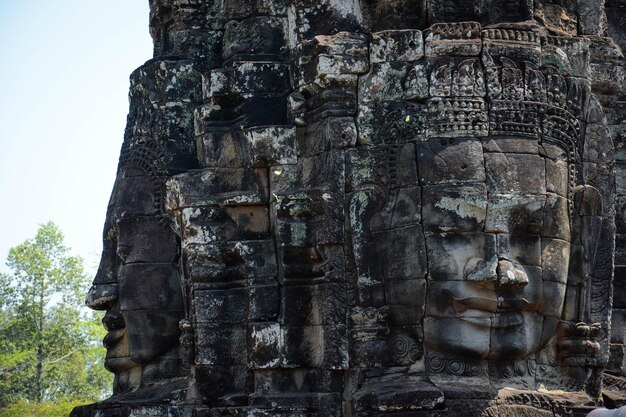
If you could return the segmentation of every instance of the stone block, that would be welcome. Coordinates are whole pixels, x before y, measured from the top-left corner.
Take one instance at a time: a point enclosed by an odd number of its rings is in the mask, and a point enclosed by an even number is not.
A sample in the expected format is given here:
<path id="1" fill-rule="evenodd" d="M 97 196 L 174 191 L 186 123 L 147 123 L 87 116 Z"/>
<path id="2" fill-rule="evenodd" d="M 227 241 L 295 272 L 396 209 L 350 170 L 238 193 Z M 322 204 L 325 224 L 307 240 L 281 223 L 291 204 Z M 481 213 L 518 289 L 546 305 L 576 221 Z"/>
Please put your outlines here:
<path id="1" fill-rule="evenodd" d="M 227 207 L 199 207 L 182 209 L 180 218 L 181 236 L 185 247 L 196 244 L 203 245 L 219 242 L 242 240 L 257 240 L 266 239 L 269 235 L 269 211 L 267 207 L 258 205 L 238 205 Z"/>
<path id="2" fill-rule="evenodd" d="M 615 239 L 615 263 L 622 265 L 626 264 L 626 234 L 616 234 Z"/>
<path id="3" fill-rule="evenodd" d="M 286 15 L 287 11 L 287 5 L 288 1 L 284 0 L 231 0 L 233 1 L 224 2 L 224 16 L 228 19 L 237 19 L 237 20 L 257 15 L 280 16 Z"/>
<path id="4" fill-rule="evenodd" d="M 250 407 L 243 416 L 250 417 L 266 417 L 270 412 L 272 416 L 281 417 L 299 417 L 321 415 L 331 417 L 341 417 L 341 398 L 339 393 L 322 393 L 318 392 L 306 393 L 287 393 L 275 393 L 271 395 L 252 395 L 250 398 Z"/>
<path id="5" fill-rule="evenodd" d="M 321 246 L 303 247 L 286 247 L 279 249 L 279 257 L 282 261 L 283 270 L 282 277 L 284 283 L 290 285 L 307 285 L 313 283 L 320 283 L 324 282 L 331 283 L 342 283 L 346 281 L 345 262 L 345 258 L 343 247 L 339 245 L 319 245 Z"/>
<path id="6" fill-rule="evenodd" d="M 357 0 L 349 0 L 345 2 L 336 2 L 332 0 L 305 0 L 296 4 L 294 3 L 290 4 L 288 11 L 288 16 L 290 24 L 290 45 L 295 46 L 301 42 L 332 33 L 336 33 L 344 31 L 349 32 L 356 32 L 362 22 L 363 17 L 362 14 L 360 4 Z M 328 42 L 324 40 L 316 40 L 317 42 Z"/>
<path id="7" fill-rule="evenodd" d="M 435 385 L 429 382 L 408 377 L 397 377 L 396 380 L 386 381 L 386 383 L 369 382 L 354 394 L 354 402 L 353 407 L 356 415 L 377 417 L 385 415 L 385 410 L 392 409 L 396 412 L 403 412 L 399 415 L 411 415 L 417 417 L 426 417 L 431 414 L 427 412 L 439 408 L 444 404 L 444 395 Z"/>
<path id="8" fill-rule="evenodd" d="M 135 174 L 144 173 L 139 170 L 126 168 L 123 176 L 119 176 L 116 180 L 116 185 L 117 189 L 114 204 L 115 216 L 124 213 L 127 217 L 159 215 L 161 209 L 162 189 L 161 184 L 165 182 L 166 178 L 141 175 L 133 175 Z"/>
<path id="9" fill-rule="evenodd" d="M 383 31 L 411 29 L 425 27 L 427 16 L 426 10 L 427 0 L 406 1 L 402 0 L 394 0 L 392 1 L 378 1 L 362 3 L 363 12 L 367 23 L 372 32 Z"/>
<path id="10" fill-rule="evenodd" d="M 281 365 L 282 357 L 283 336 L 280 324 L 275 322 L 261 322 L 257 323 L 251 323 L 247 325 L 248 366 L 252 369 L 268 369 L 277 368 Z"/>
<path id="11" fill-rule="evenodd" d="M 476 22 L 467 21 L 459 23 L 436 23 L 424 31 L 425 54 L 426 58 L 431 58 L 451 56 L 479 56 L 482 47 L 481 36 L 481 28 L 480 24 Z M 435 16 L 431 16 L 430 21 L 438 21 L 444 17 L 440 15 L 439 17 Z M 459 9 L 452 9 L 456 12 L 465 10 L 461 5 Z M 434 11 L 436 7 L 429 7 L 430 14 Z M 463 20 L 472 20 L 465 16 Z M 429 0 L 429 3 L 434 4 L 433 0 Z"/>
<path id="12" fill-rule="evenodd" d="M 443 137 L 447 138 L 468 137 L 484 137 L 489 135 L 489 121 L 485 101 L 481 98 L 437 98 L 428 99 L 428 132 L 430 137 Z"/>
<path id="13" fill-rule="evenodd" d="M 424 316 L 424 310 L 423 305 L 418 306 L 414 305 L 397 304 L 399 305 L 389 305 L 389 324 L 392 326 L 410 326 L 422 321 Z"/>
<path id="14" fill-rule="evenodd" d="M 411 306 L 417 311 L 422 310 L 425 302 L 426 282 L 424 279 L 412 279 L 408 280 L 395 280 L 385 282 L 386 303 L 391 306 L 398 305 Z"/>
<path id="15" fill-rule="evenodd" d="M 167 226 L 164 218 L 160 216 L 144 216 L 140 217 L 122 217 L 117 219 L 116 224 L 118 232 L 117 243 L 117 256 L 124 264 L 141 263 L 171 263 L 176 261 L 179 256 L 179 251 L 176 237 L 172 229 Z"/>
<path id="16" fill-rule="evenodd" d="M 298 47 L 299 63 L 296 75 L 296 85 L 301 86 L 318 82 L 329 76 L 335 76 L 363 74 L 369 70 L 369 57 L 368 40 L 363 34 L 355 33 L 341 32 L 333 35 L 324 34 L 305 41 Z"/>
<path id="17" fill-rule="evenodd" d="M 489 400 L 481 399 L 475 399 L 475 397 L 471 397 L 466 393 L 467 398 L 462 398 L 448 399 L 448 394 L 446 391 L 445 396 L 445 410 L 436 410 L 431 413 L 431 417 L 442 417 L 452 415 L 459 417 L 485 417 L 485 410 L 489 408 L 490 402 Z"/>
<path id="18" fill-rule="evenodd" d="M 523 416 L 544 417 L 549 417 L 553 415 L 553 411 L 551 410 L 542 409 L 528 405 L 503 404 L 499 404 L 495 407 L 490 407 L 493 409 L 497 409 L 498 416 L 505 417 L 519 417 Z"/>
<path id="19" fill-rule="evenodd" d="M 613 101 L 622 92 L 624 83 L 624 68 L 623 55 L 620 49 L 611 38 L 603 37 L 590 37 L 590 78 L 592 81 L 592 90 L 599 98 L 600 102 L 606 105 Z"/>
<path id="20" fill-rule="evenodd" d="M 365 307 L 381 307 L 385 305 L 385 291 L 384 284 L 378 276 L 371 276 L 366 273 L 360 273 L 357 278 L 357 283 L 355 291 L 356 295 L 355 297 L 358 301 L 358 305 Z"/>
<path id="21" fill-rule="evenodd" d="M 626 163 L 621 161 L 617 161 L 615 165 L 616 165 L 616 177 L 617 195 L 626 195 Z"/>
<path id="22" fill-rule="evenodd" d="M 393 365 L 393 358 L 388 353 L 388 337 L 389 329 L 385 327 L 373 328 L 369 326 L 366 328 L 352 328 L 349 332 L 349 356 L 351 369 L 368 368 L 381 368 Z"/>
<path id="23" fill-rule="evenodd" d="M 430 317 L 426 316 L 424 320 L 424 343 L 427 350 L 432 348 L 437 351 L 445 349 L 446 353 L 453 355 L 460 354 L 464 352 L 471 352 L 472 356 L 484 358 L 489 354 L 490 340 L 490 326 L 475 326 L 465 325 L 463 321 L 456 317 Z M 489 319 L 486 320 L 490 323 Z"/>
<path id="24" fill-rule="evenodd" d="M 193 305 L 195 316 L 196 323 L 238 323 L 245 322 L 247 318 L 247 303 L 249 299 L 249 295 L 246 288 L 234 288 L 225 290 L 196 290 L 194 294 Z"/>
<path id="25" fill-rule="evenodd" d="M 289 67 L 285 64 L 274 62 L 259 62 L 243 61 L 233 63 L 232 67 L 213 70 L 205 81 L 205 86 L 204 91 L 205 99 L 210 100 L 216 97 L 240 96 L 247 97 L 251 95 L 274 94 L 282 95 L 286 92 L 290 90 L 290 84 Z"/>
<path id="26" fill-rule="evenodd" d="M 199 398 L 204 404 L 217 404 L 226 402 L 230 402 L 232 407 L 232 402 L 237 400 L 238 395 L 253 391 L 254 387 L 254 383 L 253 372 L 247 366 L 233 365 L 226 363 L 222 363 L 216 366 L 196 365 L 194 375 L 194 381 Z"/>
<path id="27" fill-rule="evenodd" d="M 613 306 L 616 308 L 626 308 L 626 266 L 620 265 L 616 265 L 614 269 L 614 279 Z"/>
<path id="28" fill-rule="evenodd" d="M 293 164 L 297 163 L 297 148 L 295 128 L 284 126 L 274 126 L 272 127 L 257 127 L 240 130 L 215 130 L 201 135 L 197 138 L 198 144 L 198 158 L 202 167 L 207 168 L 223 167 L 228 168 L 266 168 L 274 165 Z"/>
<path id="29" fill-rule="evenodd" d="M 154 60 L 134 71 L 130 79 L 130 96 L 131 100 L 136 99 L 149 92 L 150 102 L 157 104 L 173 103 L 180 102 L 182 96 L 194 103 L 200 103 L 202 100 L 202 82 L 201 75 L 189 60 Z"/>
<path id="30" fill-rule="evenodd" d="M 560 282 L 548 281 L 543 281 L 543 301 L 540 312 L 546 316 L 559 317 L 563 311 L 566 288 L 566 284 Z"/>
<path id="31" fill-rule="evenodd" d="M 482 56 L 489 66 L 493 63 L 501 64 L 503 58 L 507 63 L 522 63 L 527 62 L 536 67 L 541 67 L 542 49 L 542 45 L 540 35 L 540 26 L 533 22 L 520 22 L 516 23 L 505 23 L 485 28 L 482 31 L 483 47 Z M 507 78 L 506 73 L 512 74 L 507 70 L 504 70 L 502 74 L 503 80 Z M 507 97 L 512 97 L 504 92 L 502 98 Z M 507 65 L 509 69 L 514 69 L 511 65 Z M 516 6 L 523 2 L 515 2 Z"/>
<path id="32" fill-rule="evenodd" d="M 522 138 L 520 137 L 512 138 L 491 137 L 483 142 L 484 150 L 486 152 L 509 153 L 518 153 L 539 154 L 539 144 L 537 138 Z M 493 115 L 497 113 L 492 110 L 490 122 L 493 123 L 493 119 Z M 492 124 L 491 129 L 491 133 L 494 134 L 494 129 Z"/>
<path id="33" fill-rule="evenodd" d="M 408 62 L 420 60 L 424 55 L 424 48 L 422 32 L 418 30 L 410 30 L 388 30 L 374 33 L 370 46 L 370 57 L 372 63 L 400 61 L 406 61 Z"/>
<path id="34" fill-rule="evenodd" d="M 193 304 L 196 321 L 200 323 L 239 323 L 252 321 L 276 319 L 280 305 L 279 289 L 276 284 L 263 285 L 257 284 L 246 287 L 227 289 L 201 290 L 195 290 Z"/>
<path id="35" fill-rule="evenodd" d="M 226 23 L 224 30 L 224 43 L 223 56 L 225 60 L 235 58 L 240 55 L 247 56 L 279 55 L 284 53 L 287 43 L 288 22 L 286 16 L 281 17 L 277 16 L 255 16 L 253 17 L 246 17 L 241 20 L 233 20 Z"/>
<path id="36" fill-rule="evenodd" d="M 569 216 L 570 210 L 570 202 L 565 198 L 555 194 L 548 193 L 546 197 L 546 201 L 543 225 L 542 236 L 562 239 L 566 241 L 570 241 L 571 237 Z M 593 236 L 585 236 L 585 238 L 590 238 Z"/>
<path id="37" fill-rule="evenodd" d="M 605 407 L 613 409 L 626 406 L 626 393 L 623 391 L 626 384 L 624 376 L 615 376 L 605 373 L 603 377 L 603 390 L 602 395 Z"/>
<path id="38" fill-rule="evenodd" d="M 283 369 L 262 370 L 262 369 L 255 371 L 255 384 L 257 393 L 271 395 L 274 393 L 283 393 L 287 392 L 298 393 L 327 392 L 341 392 L 344 388 L 344 376 L 342 371 L 332 370 L 310 369 Z"/>
<path id="39" fill-rule="evenodd" d="M 219 66 L 222 61 L 221 52 L 221 48 L 223 40 L 223 32 L 220 27 L 220 31 L 211 29 L 207 30 L 190 30 L 188 29 L 180 30 L 170 33 L 167 47 L 170 48 L 166 51 L 159 45 L 158 49 L 165 54 L 190 57 L 193 61 L 194 67 L 197 71 L 203 73 Z"/>
<path id="40" fill-rule="evenodd" d="M 431 97 L 484 97 L 486 94 L 486 86 L 483 72 L 483 68 L 478 58 L 462 59 L 448 59 L 439 60 L 431 66 L 429 78 L 430 84 L 429 92 Z"/>
<path id="41" fill-rule="evenodd" d="M 493 278 L 497 264 L 497 254 L 496 235 L 480 233 L 467 233 L 463 234 L 441 233 L 440 234 L 426 235 L 426 244 L 429 262 L 429 279 L 446 281 L 451 280 L 488 280 Z"/>
<path id="42" fill-rule="evenodd" d="M 491 0 L 483 2 L 483 14 L 488 16 L 487 20 L 491 24 L 503 22 L 520 22 L 532 19 L 533 11 L 533 1 L 531 0 L 516 1 L 504 0 Z"/>
<path id="43" fill-rule="evenodd" d="M 402 228 L 372 232 L 372 242 L 359 242 L 359 244 L 365 243 L 364 252 L 359 254 L 356 260 L 356 266 L 359 276 L 365 278 L 366 274 L 376 281 L 389 280 L 401 280 L 422 278 L 427 273 L 426 248 L 423 234 L 420 226 L 410 226 Z"/>
<path id="44" fill-rule="evenodd" d="M 378 146 L 363 146 L 348 150 L 346 154 L 346 185 L 347 191 L 354 191 L 369 188 L 376 185 L 391 188 L 409 187 L 417 184 L 417 170 L 414 144 L 404 144 L 402 145 Z"/>
<path id="45" fill-rule="evenodd" d="M 568 279 L 568 271 L 570 255 L 570 244 L 567 242 L 559 239 L 541 238 L 541 245 L 542 275 L 544 281 L 551 281 L 566 284 Z"/>
<path id="46" fill-rule="evenodd" d="M 272 277 L 277 275 L 277 259 L 273 241 L 265 240 L 258 241 L 213 242 L 202 245 L 198 244 L 189 245 L 184 249 L 183 262 L 187 277 L 194 282 L 211 282 L 230 281 L 238 279 Z"/>
<path id="47" fill-rule="evenodd" d="M 359 102 L 357 119 L 359 128 L 358 144 L 367 145 L 393 144 L 426 140 L 427 124 L 426 106 L 420 102 L 401 100 L 385 102 L 375 101 L 369 101 L 363 96 Z M 425 82 L 425 78 L 421 75 L 417 76 L 418 82 Z"/>
<path id="48" fill-rule="evenodd" d="M 279 197 L 286 194 L 304 195 L 306 189 L 312 199 L 323 199 L 324 194 L 329 194 L 332 200 L 335 195 L 340 196 L 343 192 L 345 173 L 345 152 L 341 150 L 332 150 L 315 156 L 300 158 L 297 166 L 290 166 L 286 165 L 273 167 L 270 171 L 271 192 Z"/>
<path id="49" fill-rule="evenodd" d="M 485 162 L 488 192 L 496 194 L 507 194 L 511 193 L 520 194 L 546 194 L 546 189 L 545 160 L 537 155 L 521 154 L 489 153 L 485 153 Z"/>
<path id="50" fill-rule="evenodd" d="M 380 210 L 375 212 L 371 217 L 363 218 L 365 225 L 369 219 L 369 228 L 373 231 L 380 231 L 414 225 L 418 224 L 422 220 L 421 207 L 421 190 L 419 186 L 397 189 L 393 190 L 389 190 L 386 196 L 380 194 L 381 202 L 385 206 Z"/>
<path id="51" fill-rule="evenodd" d="M 487 215 L 487 191 L 484 183 L 468 184 L 460 185 L 435 185 L 422 187 L 424 231 L 434 233 L 480 231 L 484 228 Z"/>
<path id="52" fill-rule="evenodd" d="M 334 200 L 330 193 L 325 193 L 326 199 L 315 201 L 311 196 L 295 195 L 287 195 L 279 196 L 276 205 L 277 218 L 276 223 L 276 232 L 278 241 L 281 246 L 306 247 L 321 245 L 342 243 L 344 239 L 343 232 L 343 225 L 340 218 L 336 215 L 343 206 L 343 202 Z"/>
<path id="53" fill-rule="evenodd" d="M 202 170 L 195 170 L 172 177 L 167 183 L 167 196 L 166 207 L 172 211 L 188 207 L 268 204 L 269 187 L 267 179 L 267 169 L 219 168 L 211 168 Z"/>
<path id="54" fill-rule="evenodd" d="M 485 231 L 497 233 L 508 233 L 518 235 L 541 235 L 543 230 L 549 231 L 555 228 L 550 224 L 544 224 L 545 220 L 544 210 L 546 203 L 546 197 L 543 195 L 523 195 L 501 194 L 490 194 L 485 227 Z M 550 237 L 547 233 L 545 237 Z M 567 216 L 564 220 L 568 220 Z"/>
<path id="55" fill-rule="evenodd" d="M 354 117 L 330 117 L 309 125 L 305 132 L 298 137 L 298 148 L 302 155 L 308 157 L 320 154 L 329 150 L 345 148 L 355 146 L 357 139 L 357 128 Z"/>
<path id="56" fill-rule="evenodd" d="M 164 354 L 177 345 L 180 334 L 179 322 L 184 316 L 182 309 L 173 310 L 163 309 L 161 310 L 132 310 L 124 311 L 123 314 L 129 346 L 130 357 L 136 363 L 146 363 L 151 362 L 159 356 Z"/>
<path id="57" fill-rule="evenodd" d="M 266 285 L 257 284 L 249 287 L 248 316 L 248 321 L 263 321 L 275 319 L 277 317 L 280 305 L 280 294 L 277 286 L 273 282 Z"/>
<path id="58" fill-rule="evenodd" d="M 247 345 L 246 326 L 243 324 L 213 323 L 202 323 L 195 326 L 195 345 L 196 355 L 195 364 L 209 366 L 239 365 L 243 366 L 247 364 Z"/>
<path id="59" fill-rule="evenodd" d="M 612 312 L 611 321 L 611 325 L 610 342 L 618 344 L 626 345 L 626 309 L 622 308 L 613 308 Z"/>
<path id="60" fill-rule="evenodd" d="M 498 257 L 513 260 L 523 265 L 541 266 L 546 262 L 551 262 L 552 259 L 557 259 L 562 262 L 567 271 L 569 252 L 565 253 L 565 249 L 570 249 L 566 242 L 557 241 L 553 247 L 549 239 L 540 239 L 536 236 L 498 234 L 497 238 L 498 250 Z"/>
<path id="61" fill-rule="evenodd" d="M 562 197 L 567 198 L 569 189 L 569 170 L 567 161 L 547 159 L 546 157 L 546 192 L 554 193 Z"/>
<path id="62" fill-rule="evenodd" d="M 426 78 L 427 71 L 423 63 L 418 64 L 402 62 L 385 62 L 373 64 L 368 73 L 360 78 L 359 83 L 359 99 L 361 104 L 371 106 L 373 102 L 393 102 L 403 100 L 413 100 L 424 99 L 428 97 L 428 82 Z"/>
<path id="63" fill-rule="evenodd" d="M 485 169 L 482 145 L 480 141 L 469 139 L 438 139 L 434 138 L 417 144 L 417 160 L 420 183 L 426 185 L 446 183 L 475 182 L 485 180 Z"/>
<path id="64" fill-rule="evenodd" d="M 281 321 L 285 326 L 312 325 L 324 325 L 345 324 L 346 318 L 346 285 L 337 283 L 326 283 L 314 285 L 292 285 L 286 286 L 282 289 L 281 306 L 281 311 L 285 312 L 282 317 Z"/>
<path id="65" fill-rule="evenodd" d="M 325 325 L 323 326 L 309 326 L 287 327 L 282 328 L 284 340 L 283 352 L 284 358 L 283 367 L 291 368 L 292 367 L 308 367 L 324 369 L 348 369 L 348 348 L 347 329 L 345 325 Z"/>
<path id="66" fill-rule="evenodd" d="M 609 351 L 609 361 L 607 365 L 607 371 L 621 376 L 624 372 L 626 364 L 626 347 L 622 344 L 611 344 Z"/>
<path id="67" fill-rule="evenodd" d="M 176 264 L 154 264 L 132 264 L 122 265 L 119 270 L 119 291 L 122 295 L 118 297 L 121 310 L 182 309 L 183 305 L 179 272 Z"/>
<path id="68" fill-rule="evenodd" d="M 585 385 L 583 381 L 586 381 L 588 377 L 588 370 L 584 368 L 580 367 L 554 366 L 552 365 L 537 366 L 536 385 L 543 384 L 546 389 L 552 390 L 565 386 L 572 391 L 582 391 Z"/>
<path id="69" fill-rule="evenodd" d="M 419 226 L 409 226 L 401 228 L 386 230 L 378 232 L 372 232 L 372 236 L 374 243 L 369 259 L 369 269 L 373 275 L 377 275 L 389 280 L 422 278 L 426 272 L 426 250 L 424 240 L 424 236 Z"/>

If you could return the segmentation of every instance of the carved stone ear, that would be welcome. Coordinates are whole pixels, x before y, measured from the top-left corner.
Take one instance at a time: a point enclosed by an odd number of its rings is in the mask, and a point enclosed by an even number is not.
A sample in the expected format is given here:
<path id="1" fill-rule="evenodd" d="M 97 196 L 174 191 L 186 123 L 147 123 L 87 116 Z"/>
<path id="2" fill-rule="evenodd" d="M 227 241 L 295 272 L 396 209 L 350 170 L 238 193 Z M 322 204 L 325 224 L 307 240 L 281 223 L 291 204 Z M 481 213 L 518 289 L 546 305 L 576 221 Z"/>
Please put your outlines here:
<path id="1" fill-rule="evenodd" d="M 602 197 L 599 191 L 593 186 L 585 184 L 577 186 L 574 190 L 574 211 L 580 216 L 602 216 L 603 209 L 602 204 Z"/>
<path id="2" fill-rule="evenodd" d="M 597 189 L 590 185 L 578 185 L 574 191 L 574 216 L 577 217 L 572 223 L 578 227 L 577 241 L 571 243 L 581 245 L 583 252 L 584 272 L 586 276 L 593 266 L 601 232 L 603 207 L 601 194 Z"/>
<path id="3" fill-rule="evenodd" d="M 591 185 L 578 185 L 574 190 L 571 226 L 572 233 L 571 250 L 568 277 L 568 292 L 564 314 L 564 320 L 585 320 L 586 312 L 590 304 L 589 293 L 583 289 L 589 287 L 591 277 L 595 262 L 602 226 L 602 215 L 603 209 L 601 193 Z"/>

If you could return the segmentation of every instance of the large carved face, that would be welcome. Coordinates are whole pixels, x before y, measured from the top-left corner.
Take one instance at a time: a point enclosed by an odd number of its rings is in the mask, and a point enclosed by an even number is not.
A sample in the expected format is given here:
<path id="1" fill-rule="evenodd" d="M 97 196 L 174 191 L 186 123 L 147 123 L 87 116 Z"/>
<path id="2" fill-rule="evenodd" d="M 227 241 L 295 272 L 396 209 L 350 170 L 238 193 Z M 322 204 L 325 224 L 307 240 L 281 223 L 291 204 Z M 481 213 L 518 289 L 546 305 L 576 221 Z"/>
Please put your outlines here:
<path id="1" fill-rule="evenodd" d="M 109 206 L 104 233 L 104 247 L 101 263 L 87 300 L 88 307 L 106 311 L 103 322 L 108 332 L 103 342 L 107 350 L 105 365 L 118 376 L 117 391 L 123 391 L 177 372 L 177 356 L 167 355 L 177 345 L 179 336 L 178 323 L 182 316 L 182 298 L 177 266 L 178 252 L 176 238 L 160 214 L 160 188 L 157 179 L 144 175 L 140 169 L 127 169 L 119 173 Z"/>
<path id="2" fill-rule="evenodd" d="M 554 333 L 563 308 L 570 251 L 570 231 L 568 189 L 568 164 L 563 153 L 550 144 L 545 147 L 533 140 L 510 138 L 452 140 L 450 144 L 426 143 L 417 154 L 423 157 L 418 167 L 428 172 L 454 155 L 461 156 L 466 168 L 454 167 L 455 182 L 450 182 L 448 176 L 426 177 L 427 185 L 422 186 L 423 219 L 426 245 L 428 253 L 428 277 L 424 326 L 424 339 L 427 347 L 437 351 L 479 358 L 496 359 L 524 357 L 539 350 Z M 519 149 L 507 149 L 507 144 L 516 143 Z"/>
<path id="3" fill-rule="evenodd" d="M 584 139 L 587 133 L 581 121 L 586 119 L 591 95 L 590 82 L 583 77 L 579 62 L 565 58 L 570 44 L 555 36 L 542 39 L 539 25 L 529 22 L 481 28 L 475 21 L 434 25 L 423 33 L 414 31 L 382 32 L 372 35 L 369 71 L 359 78 L 358 145 L 347 151 L 347 175 L 350 191 L 350 220 L 360 305 L 372 311 L 369 325 L 389 326 L 391 335 L 400 334 L 418 348 L 422 340 L 425 350 L 475 359 L 506 360 L 526 357 L 541 350 L 555 335 L 559 319 L 582 320 L 573 311 L 583 303 L 572 278 L 581 268 L 570 269 L 570 254 L 581 233 L 572 222 L 574 183 L 588 180 L 583 153 L 594 147 L 596 138 Z M 424 55 L 418 46 L 424 42 Z"/>

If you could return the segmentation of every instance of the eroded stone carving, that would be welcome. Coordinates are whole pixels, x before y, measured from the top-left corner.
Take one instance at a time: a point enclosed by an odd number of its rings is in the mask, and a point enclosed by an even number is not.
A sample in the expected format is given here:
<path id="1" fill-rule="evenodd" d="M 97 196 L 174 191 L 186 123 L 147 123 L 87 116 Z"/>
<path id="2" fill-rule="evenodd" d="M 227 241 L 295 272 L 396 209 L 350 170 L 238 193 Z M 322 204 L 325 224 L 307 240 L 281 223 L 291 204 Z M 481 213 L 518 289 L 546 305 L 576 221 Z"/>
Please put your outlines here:
<path id="1" fill-rule="evenodd" d="M 162 415 L 191 416 L 518 416 L 584 415 L 602 400 L 612 407 L 624 405 L 623 327 L 620 241 L 622 196 L 619 114 L 623 115 L 623 55 L 605 30 L 624 36 L 604 14 L 604 7 L 578 2 L 520 1 L 314 1 L 166 0 L 151 3 L 155 57 L 133 75 L 129 124 L 106 224 L 103 261 L 88 298 L 90 307 L 107 310 L 107 365 L 116 375 L 115 396 L 101 404 L 74 410 L 74 416 Z M 616 258 L 616 291 L 611 290 Z"/>

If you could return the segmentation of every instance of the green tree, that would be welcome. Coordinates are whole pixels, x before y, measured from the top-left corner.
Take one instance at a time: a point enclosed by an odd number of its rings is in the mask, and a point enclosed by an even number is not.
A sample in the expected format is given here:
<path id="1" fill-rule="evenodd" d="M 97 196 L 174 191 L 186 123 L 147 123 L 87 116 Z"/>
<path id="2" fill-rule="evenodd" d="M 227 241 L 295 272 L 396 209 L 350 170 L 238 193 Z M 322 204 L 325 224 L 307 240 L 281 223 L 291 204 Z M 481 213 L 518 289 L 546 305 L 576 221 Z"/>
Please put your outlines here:
<path id="1" fill-rule="evenodd" d="M 83 268 L 82 258 L 69 255 L 69 249 L 64 245 L 62 233 L 54 223 L 50 222 L 40 226 L 35 237 L 9 250 L 7 265 L 12 272 L 8 274 L 0 274 L 0 407 L 26 407 L 30 404 L 41 408 L 47 403 L 67 404 L 72 401 L 96 400 L 107 394 L 113 377 L 104 370 L 102 362 L 105 353 L 100 343 L 104 332 L 96 314 L 83 308 L 83 301 L 90 282 Z"/>

